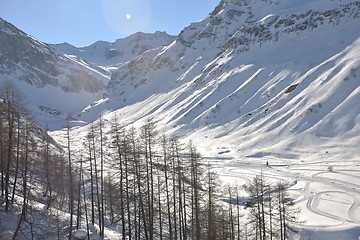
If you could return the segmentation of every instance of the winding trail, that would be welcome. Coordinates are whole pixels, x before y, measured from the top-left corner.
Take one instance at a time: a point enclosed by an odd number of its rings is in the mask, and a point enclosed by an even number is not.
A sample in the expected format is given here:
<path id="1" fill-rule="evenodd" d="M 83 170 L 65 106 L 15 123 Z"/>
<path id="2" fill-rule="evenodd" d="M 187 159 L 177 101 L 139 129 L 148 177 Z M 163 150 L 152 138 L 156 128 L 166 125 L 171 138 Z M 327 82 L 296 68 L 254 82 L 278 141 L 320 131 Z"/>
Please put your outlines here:
<path id="1" fill-rule="evenodd" d="M 245 159 L 219 159 L 213 158 L 209 160 L 222 179 L 238 179 L 246 185 L 250 184 L 253 178 L 257 175 L 263 174 L 265 178 L 274 183 L 280 181 L 286 184 L 286 185 L 295 198 L 295 204 L 300 206 L 302 205 L 312 214 L 320 216 L 319 220 L 303 226 L 314 229 L 326 227 L 329 228 L 356 225 L 360 228 L 360 165 L 353 162 L 330 161 L 332 162 L 317 161 L 305 162 L 296 160 L 292 161 L 288 161 L 267 156 L 263 158 Z M 334 166 L 335 171 L 328 166 Z M 266 162 L 271 164 L 267 166 Z"/>

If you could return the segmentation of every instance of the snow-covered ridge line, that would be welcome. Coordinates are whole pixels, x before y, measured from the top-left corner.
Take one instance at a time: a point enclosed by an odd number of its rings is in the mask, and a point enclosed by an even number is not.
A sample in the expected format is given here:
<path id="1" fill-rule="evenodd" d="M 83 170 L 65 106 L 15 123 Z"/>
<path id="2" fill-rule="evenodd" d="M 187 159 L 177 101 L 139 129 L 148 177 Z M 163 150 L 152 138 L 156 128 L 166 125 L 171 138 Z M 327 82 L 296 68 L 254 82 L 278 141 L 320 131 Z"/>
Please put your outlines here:
<path id="1" fill-rule="evenodd" d="M 119 39 L 112 43 L 104 41 L 98 41 L 88 46 L 78 48 L 67 43 L 50 45 L 59 50 L 67 54 L 76 56 L 85 60 L 107 68 L 116 67 L 149 50 L 165 46 L 175 40 L 175 37 L 171 36 L 164 32 L 146 33 L 139 32 L 122 39 Z"/>

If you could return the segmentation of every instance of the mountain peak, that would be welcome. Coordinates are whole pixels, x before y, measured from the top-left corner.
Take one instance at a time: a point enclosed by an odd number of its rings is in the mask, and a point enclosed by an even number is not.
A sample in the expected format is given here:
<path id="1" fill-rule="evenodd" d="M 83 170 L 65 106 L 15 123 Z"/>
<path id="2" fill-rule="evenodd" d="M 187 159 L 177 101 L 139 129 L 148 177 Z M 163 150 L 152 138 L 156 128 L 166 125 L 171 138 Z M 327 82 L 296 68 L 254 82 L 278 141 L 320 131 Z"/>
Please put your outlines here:
<path id="1" fill-rule="evenodd" d="M 176 39 L 172 36 L 171 36 L 164 32 L 146 33 L 141 32 L 137 32 L 125 38 L 119 39 L 112 43 L 105 41 L 98 41 L 88 46 L 79 48 L 70 45 L 64 44 L 59 44 L 53 45 L 53 47 L 69 55 L 74 55 L 93 63 L 101 66 L 114 67 L 122 63 L 126 62 L 148 50 L 155 48 L 166 46 Z"/>
<path id="2" fill-rule="evenodd" d="M 12 35 L 16 34 L 23 33 L 22 31 L 18 29 L 13 25 L 0 17 L 0 31 L 5 32 L 8 34 L 12 34 Z"/>
<path id="3" fill-rule="evenodd" d="M 178 38 L 181 43 L 187 47 L 206 46 L 210 49 L 219 49 L 236 48 L 241 52 L 250 50 L 251 45 L 272 41 L 276 41 L 280 35 L 292 33 L 299 34 L 303 31 L 308 30 L 312 30 L 324 24 L 337 25 L 341 19 L 350 18 L 356 18 L 359 14 L 359 1 L 351 0 L 336 0 L 325 3 L 319 0 L 314 1 L 312 0 L 302 1 L 300 5 L 298 1 L 264 0 L 223 0 L 207 18 L 199 22 L 190 24 L 179 34 Z"/>

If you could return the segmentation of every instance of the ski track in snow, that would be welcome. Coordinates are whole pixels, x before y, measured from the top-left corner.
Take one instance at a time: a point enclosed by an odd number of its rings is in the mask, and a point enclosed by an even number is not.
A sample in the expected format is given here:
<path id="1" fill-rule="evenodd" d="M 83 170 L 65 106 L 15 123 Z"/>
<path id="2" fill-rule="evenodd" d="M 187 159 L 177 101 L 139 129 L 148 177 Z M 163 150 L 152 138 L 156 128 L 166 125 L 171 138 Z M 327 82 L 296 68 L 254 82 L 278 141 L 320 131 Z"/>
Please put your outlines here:
<path id="1" fill-rule="evenodd" d="M 296 207 L 304 203 L 306 209 L 312 214 L 316 215 L 325 220 L 318 220 L 318 222 L 304 223 L 303 227 L 313 229 L 319 229 L 324 227 L 333 228 L 341 226 L 360 225 L 360 167 L 352 161 L 348 162 L 344 161 L 331 161 L 327 162 L 321 161 L 297 162 L 299 161 L 277 164 L 281 160 L 268 156 L 263 159 L 248 159 L 205 157 L 203 158 L 210 162 L 214 169 L 224 181 L 229 183 L 240 182 L 246 185 L 250 184 L 252 178 L 262 173 L 264 177 L 274 183 L 281 181 L 287 185 L 289 190 L 290 196 L 299 196 L 294 200 Z M 267 161 L 270 165 L 266 166 Z"/>
<path id="2" fill-rule="evenodd" d="M 356 214 L 359 212 L 359 208 L 360 202 L 358 198 L 356 197 L 354 197 L 354 199 L 353 203 L 349 209 L 348 213 L 349 217 L 350 218 L 352 222 L 359 224 L 360 224 L 360 221 Z"/>

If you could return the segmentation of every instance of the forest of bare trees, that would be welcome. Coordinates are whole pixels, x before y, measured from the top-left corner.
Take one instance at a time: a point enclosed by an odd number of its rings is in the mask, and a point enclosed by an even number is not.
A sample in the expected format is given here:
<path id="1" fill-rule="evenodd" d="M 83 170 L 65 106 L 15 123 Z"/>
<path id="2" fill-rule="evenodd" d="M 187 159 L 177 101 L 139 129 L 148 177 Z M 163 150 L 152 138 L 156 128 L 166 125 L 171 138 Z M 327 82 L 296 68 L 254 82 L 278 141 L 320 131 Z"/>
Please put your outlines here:
<path id="1" fill-rule="evenodd" d="M 222 186 L 218 176 L 202 158 L 193 142 L 184 143 L 177 137 L 163 135 L 156 130 L 155 123 L 150 119 L 139 128 L 121 126 L 121 118 L 106 119 L 102 116 L 89 126 L 86 136 L 81 143 L 76 142 L 70 125 L 64 130 L 65 145 L 60 147 L 42 130 L 33 123 L 31 115 L 26 109 L 22 95 L 9 81 L 0 90 L 1 97 L 0 136 L 0 169 L 1 183 L 0 232 L 2 228 L 1 219 L 8 212 L 18 212 L 16 225 L 12 230 L 12 239 L 40 239 L 44 234 L 52 234 L 56 239 L 74 239 L 74 233 L 79 229 L 87 233 L 87 240 L 96 228 L 99 235 L 105 237 L 106 229 L 116 225 L 123 239 L 174 239 L 210 240 L 215 239 L 288 239 L 295 223 L 298 211 L 294 209 L 286 192 L 286 185 L 280 183 L 272 184 L 261 175 L 254 178 L 250 186 Z M 52 227 L 46 233 L 34 216 L 39 210 L 34 208 L 33 202 L 41 203 L 44 207 L 40 215 L 47 215 L 47 225 Z M 245 197 L 240 195 L 240 190 L 246 188 L 251 196 Z"/>

